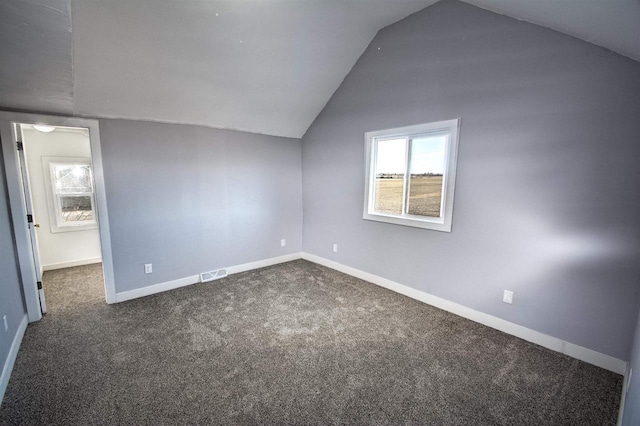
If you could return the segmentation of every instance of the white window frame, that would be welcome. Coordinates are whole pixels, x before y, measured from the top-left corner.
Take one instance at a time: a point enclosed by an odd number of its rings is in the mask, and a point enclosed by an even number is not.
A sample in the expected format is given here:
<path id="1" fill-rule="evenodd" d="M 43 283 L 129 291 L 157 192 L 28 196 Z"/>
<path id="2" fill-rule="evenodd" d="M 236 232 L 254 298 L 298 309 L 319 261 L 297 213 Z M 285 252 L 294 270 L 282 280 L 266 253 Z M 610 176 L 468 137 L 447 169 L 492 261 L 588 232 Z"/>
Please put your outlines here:
<path id="1" fill-rule="evenodd" d="M 445 232 L 451 232 L 452 224 L 455 182 L 457 161 L 460 118 L 455 119 L 383 130 L 373 131 L 365 133 L 365 187 L 363 219 Z M 446 135 L 447 139 L 445 150 L 445 166 L 443 176 L 443 188 L 440 213 L 440 217 L 431 217 L 419 215 L 412 215 L 407 212 L 406 197 L 408 197 L 407 182 L 410 178 L 409 169 L 411 152 L 410 141 L 412 137 Z M 377 141 L 396 138 L 409 138 L 405 163 L 405 186 L 402 214 L 389 214 L 374 211 L 375 199 Z"/>
<path id="2" fill-rule="evenodd" d="M 93 171 L 91 165 L 91 159 L 82 157 L 46 157 L 42 157 L 43 170 L 43 174 L 45 182 L 45 188 L 47 195 L 49 215 L 50 229 L 52 233 L 89 230 L 98 228 L 97 215 L 95 197 L 95 185 L 93 181 Z M 85 193 L 57 194 L 55 186 L 54 166 L 63 165 L 67 166 L 71 165 L 89 166 L 91 174 L 92 193 Z M 74 223 L 72 222 L 65 222 L 62 217 L 60 198 L 64 196 L 90 196 L 93 215 L 93 220 Z"/>

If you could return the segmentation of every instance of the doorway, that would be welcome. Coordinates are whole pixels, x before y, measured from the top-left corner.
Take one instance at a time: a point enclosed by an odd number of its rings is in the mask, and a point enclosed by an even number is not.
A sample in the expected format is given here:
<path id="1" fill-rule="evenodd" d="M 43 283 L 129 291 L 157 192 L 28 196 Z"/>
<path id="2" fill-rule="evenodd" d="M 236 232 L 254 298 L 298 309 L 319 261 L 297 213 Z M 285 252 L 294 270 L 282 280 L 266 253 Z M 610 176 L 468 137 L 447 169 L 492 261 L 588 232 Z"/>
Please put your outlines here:
<path id="1" fill-rule="evenodd" d="M 22 143 L 18 150 L 25 194 L 25 203 L 27 210 L 40 302 L 42 312 L 47 313 L 45 290 L 49 285 L 46 272 L 94 264 L 102 262 L 100 245 L 99 222 L 97 217 L 89 132 L 86 128 L 39 125 L 18 123 L 16 130 Z"/>
<path id="2" fill-rule="evenodd" d="M 92 120 L 16 113 L 0 112 L 0 130 L 11 212 L 29 322 L 38 321 L 47 309 L 42 277 L 43 272 L 87 265 L 102 266 L 105 299 L 107 303 L 115 303 L 115 293 L 108 219 L 98 124 L 97 120 Z"/>

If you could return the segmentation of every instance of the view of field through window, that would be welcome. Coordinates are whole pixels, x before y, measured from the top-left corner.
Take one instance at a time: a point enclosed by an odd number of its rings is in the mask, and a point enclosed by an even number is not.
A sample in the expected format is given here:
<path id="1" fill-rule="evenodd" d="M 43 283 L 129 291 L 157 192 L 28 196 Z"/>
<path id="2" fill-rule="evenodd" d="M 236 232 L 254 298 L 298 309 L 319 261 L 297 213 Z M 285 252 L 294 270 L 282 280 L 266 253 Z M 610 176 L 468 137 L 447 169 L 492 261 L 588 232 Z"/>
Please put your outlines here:
<path id="1" fill-rule="evenodd" d="M 65 223 L 71 222 L 92 221 L 94 220 L 91 200 L 91 196 L 61 196 L 60 199 L 62 214 L 62 218 Z"/>
<path id="2" fill-rule="evenodd" d="M 413 138 L 410 142 L 407 138 L 390 139 L 377 141 L 377 151 L 375 167 L 374 210 L 378 213 L 398 215 L 405 213 L 416 215 L 432 217 L 440 217 L 443 186 L 443 176 L 445 164 L 445 156 L 446 136 L 425 136 Z M 409 175 L 406 205 L 403 213 L 403 200 L 405 196 L 405 175 Z M 408 165 L 407 157 L 411 158 Z M 409 148 L 411 153 L 406 153 Z"/>

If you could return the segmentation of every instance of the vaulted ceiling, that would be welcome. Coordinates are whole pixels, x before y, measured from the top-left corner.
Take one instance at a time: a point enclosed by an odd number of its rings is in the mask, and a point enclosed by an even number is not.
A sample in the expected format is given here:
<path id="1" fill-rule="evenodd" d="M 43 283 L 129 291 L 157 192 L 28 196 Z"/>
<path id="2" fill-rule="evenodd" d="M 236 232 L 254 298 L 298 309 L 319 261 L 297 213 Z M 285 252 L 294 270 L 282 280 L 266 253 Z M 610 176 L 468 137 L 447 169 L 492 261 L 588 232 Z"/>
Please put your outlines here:
<path id="1" fill-rule="evenodd" d="M 4 0 L 0 6 L 0 107 L 99 117 L 112 117 L 198 124 L 290 137 L 301 137 L 329 99 L 378 30 L 436 2 L 430 0 L 135 0 Z M 607 48 L 636 60 L 640 60 L 640 0 L 467 0 L 471 4 L 557 30 Z"/>

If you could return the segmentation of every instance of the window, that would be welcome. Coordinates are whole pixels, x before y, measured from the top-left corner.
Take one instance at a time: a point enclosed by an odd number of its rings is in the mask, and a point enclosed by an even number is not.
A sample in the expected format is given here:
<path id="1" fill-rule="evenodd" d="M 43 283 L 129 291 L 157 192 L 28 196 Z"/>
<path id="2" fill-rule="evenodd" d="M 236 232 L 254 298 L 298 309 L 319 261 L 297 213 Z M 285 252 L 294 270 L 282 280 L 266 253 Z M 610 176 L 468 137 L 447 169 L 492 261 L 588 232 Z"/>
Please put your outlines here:
<path id="1" fill-rule="evenodd" d="M 95 212 L 95 202 L 92 171 L 89 159 L 75 158 L 59 158 L 43 157 L 45 170 L 51 181 L 46 184 L 50 202 L 50 220 L 52 232 L 57 232 L 95 228 L 97 224 Z"/>
<path id="2" fill-rule="evenodd" d="M 457 153 L 459 119 L 444 121 L 365 133 L 366 173 L 364 219 L 449 232 L 451 232 L 451 225 Z"/>

